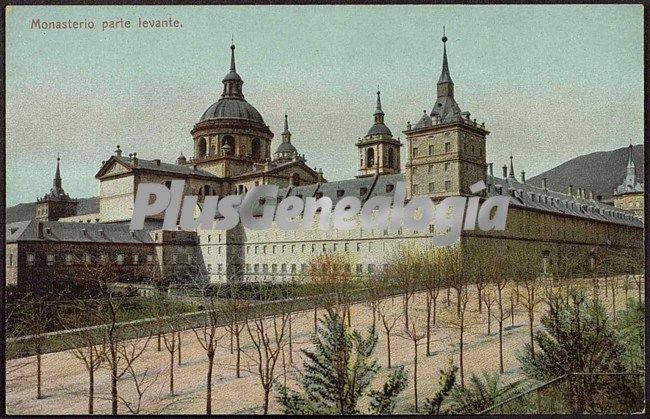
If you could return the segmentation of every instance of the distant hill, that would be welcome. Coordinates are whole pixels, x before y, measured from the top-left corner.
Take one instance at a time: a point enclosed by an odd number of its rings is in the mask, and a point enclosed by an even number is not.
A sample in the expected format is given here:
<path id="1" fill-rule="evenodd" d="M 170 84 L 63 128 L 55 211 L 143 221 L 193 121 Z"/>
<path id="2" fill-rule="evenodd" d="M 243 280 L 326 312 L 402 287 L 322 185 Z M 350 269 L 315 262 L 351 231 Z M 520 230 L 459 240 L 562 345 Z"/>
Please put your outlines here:
<path id="1" fill-rule="evenodd" d="M 6 223 L 11 223 L 13 222 L 30 220 L 34 219 L 36 215 L 36 202 L 30 203 L 23 203 L 10 207 L 6 208 Z M 92 197 L 88 198 L 78 198 L 77 215 L 91 214 L 99 212 L 99 197 Z"/>
<path id="2" fill-rule="evenodd" d="M 602 194 L 603 200 L 610 200 L 613 196 L 614 189 L 624 181 L 628 159 L 628 146 L 616 150 L 592 153 L 577 157 L 530 179 L 526 182 L 536 186 L 542 186 L 542 178 L 547 177 L 548 188 L 560 192 L 566 192 L 569 185 L 573 185 L 574 189 L 579 187 L 593 192 L 595 197 Z M 644 166 L 643 145 L 635 145 L 632 152 L 638 181 L 643 182 Z"/>

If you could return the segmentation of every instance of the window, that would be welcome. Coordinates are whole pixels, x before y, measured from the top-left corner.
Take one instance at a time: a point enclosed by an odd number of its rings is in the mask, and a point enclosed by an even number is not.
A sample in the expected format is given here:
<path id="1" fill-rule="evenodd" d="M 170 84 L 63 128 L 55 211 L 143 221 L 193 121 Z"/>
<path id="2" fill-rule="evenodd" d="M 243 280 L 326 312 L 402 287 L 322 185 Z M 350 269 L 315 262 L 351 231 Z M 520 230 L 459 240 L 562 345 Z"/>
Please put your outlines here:
<path id="1" fill-rule="evenodd" d="M 412 190 L 413 189 L 412 193 L 415 195 L 419 194 L 419 185 L 417 184 L 413 184 Z"/>
<path id="2" fill-rule="evenodd" d="M 434 193 L 435 191 L 435 186 L 434 182 L 430 182 L 428 185 L 429 194 L 430 193 Z"/>
<path id="3" fill-rule="evenodd" d="M 271 272 L 274 273 L 278 272 L 277 271 L 277 264 L 272 264 L 271 268 Z"/>
<path id="4" fill-rule="evenodd" d="M 124 255 L 120 254 L 117 254 L 116 257 L 116 261 L 118 265 L 122 265 L 124 261 Z"/>
<path id="5" fill-rule="evenodd" d="M 296 264 L 292 264 L 291 267 L 291 273 L 294 274 L 296 273 Z"/>
<path id="6" fill-rule="evenodd" d="M 264 274 L 268 273 L 268 264 L 263 264 L 262 267 L 262 271 Z"/>
<path id="7" fill-rule="evenodd" d="M 349 249 L 349 245 L 346 241 L 346 243 L 344 243 L 344 250 L 346 253 Z"/>
<path id="8" fill-rule="evenodd" d="M 139 256 L 138 254 L 134 254 L 133 257 L 133 263 L 134 265 L 138 265 L 139 261 Z"/>
<path id="9" fill-rule="evenodd" d="M 276 245 L 273 245 L 272 248 L 272 253 L 275 254 L 276 252 Z"/>
<path id="10" fill-rule="evenodd" d="M 428 165 L 428 174 L 432 174 L 434 169 L 433 170 L 434 166 L 432 165 Z"/>
<path id="11" fill-rule="evenodd" d="M 357 264 L 356 267 L 356 273 L 358 274 L 362 274 L 362 264 Z"/>
<path id="12" fill-rule="evenodd" d="M 357 242 L 356 247 L 356 251 L 359 252 L 361 247 L 360 243 Z"/>
<path id="13" fill-rule="evenodd" d="M 373 264 L 369 264 L 368 267 L 368 274 L 373 274 L 375 269 L 375 265 Z"/>
<path id="14" fill-rule="evenodd" d="M 317 245 L 313 244 L 311 246 L 311 252 L 314 253 L 315 251 L 315 246 Z"/>
<path id="15" fill-rule="evenodd" d="M 292 244 L 291 247 L 291 252 L 294 253 L 295 251 L 295 246 L 296 248 L 295 244 Z"/>
<path id="16" fill-rule="evenodd" d="M 152 254 L 148 254 L 146 257 L 146 260 L 148 264 L 154 263 L 153 262 L 153 256 Z"/>
<path id="17" fill-rule="evenodd" d="M 209 235 L 207 236 L 208 242 L 209 244 L 211 241 L 211 235 Z"/>
<path id="18" fill-rule="evenodd" d="M 9 266 L 13 266 L 13 253 L 10 253 L 9 256 Z"/>
<path id="19" fill-rule="evenodd" d="M 435 229 L 434 224 L 430 224 L 432 225 L 429 225 L 429 231 L 432 235 L 433 234 Z"/>
<path id="20" fill-rule="evenodd" d="M 65 259 L 65 264 L 68 265 L 72 265 L 73 259 L 73 255 L 71 254 L 66 254 Z"/>
<path id="21" fill-rule="evenodd" d="M 207 272 L 210 273 L 212 272 L 212 266 L 211 264 L 207 264 Z"/>
<path id="22" fill-rule="evenodd" d="M 55 254 L 53 253 L 46 253 L 46 262 L 48 266 L 50 266 L 54 265 L 55 261 Z"/>
<path id="23" fill-rule="evenodd" d="M 223 264 L 220 263 L 217 265 L 218 273 L 222 273 L 223 269 Z"/>
<path id="24" fill-rule="evenodd" d="M 449 191 L 451 188 L 451 181 L 447 180 L 446 182 L 445 180 L 445 191 Z"/>
<path id="25" fill-rule="evenodd" d="M 249 273 L 251 269 L 251 265 L 248 263 L 246 264 L 245 265 L 245 272 L 248 273 Z"/>
<path id="26" fill-rule="evenodd" d="M 287 271 L 287 267 L 286 263 L 283 263 L 281 266 L 281 273 L 286 273 Z"/>
<path id="27" fill-rule="evenodd" d="M 449 153 L 451 150 L 451 144 L 450 142 L 446 142 L 445 145 L 445 153 Z"/>
<path id="28" fill-rule="evenodd" d="M 326 244 L 322 244 L 322 252 L 325 253 L 326 253 L 327 249 L 326 251 Z"/>
<path id="29" fill-rule="evenodd" d="M 254 264 L 253 269 L 254 267 L 254 273 L 257 273 L 255 274 L 259 273 L 259 264 Z"/>
<path id="30" fill-rule="evenodd" d="M 302 253 L 304 253 L 306 248 L 306 246 L 307 245 L 303 244 L 302 243 L 301 248 Z"/>
<path id="31" fill-rule="evenodd" d="M 434 145 L 429 145 L 428 149 L 428 153 L 430 156 L 434 154 Z"/>
<path id="32" fill-rule="evenodd" d="M 418 157 L 418 147 L 413 147 L 412 152 L 412 156 L 413 158 Z"/>
<path id="33" fill-rule="evenodd" d="M 257 254 L 258 252 L 258 248 L 257 244 L 254 248 L 254 253 Z"/>
<path id="34" fill-rule="evenodd" d="M 307 266 L 304 262 L 302 265 L 301 263 L 301 272 L 305 272 L 307 270 Z"/>
<path id="35" fill-rule="evenodd" d="M 34 253 L 27 253 L 27 266 L 34 266 L 35 262 L 35 257 Z"/>
<path id="36" fill-rule="evenodd" d="M 446 162 L 444 167 L 446 168 L 443 170 L 448 171 L 450 170 L 450 168 L 451 164 L 448 162 Z"/>

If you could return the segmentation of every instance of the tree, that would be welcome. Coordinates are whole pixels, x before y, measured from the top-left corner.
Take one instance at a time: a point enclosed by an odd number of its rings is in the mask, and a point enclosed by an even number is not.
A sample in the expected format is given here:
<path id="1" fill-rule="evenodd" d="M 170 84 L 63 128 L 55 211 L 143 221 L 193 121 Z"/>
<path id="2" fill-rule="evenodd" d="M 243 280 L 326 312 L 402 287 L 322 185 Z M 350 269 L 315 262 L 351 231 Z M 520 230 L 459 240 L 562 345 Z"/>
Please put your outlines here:
<path id="1" fill-rule="evenodd" d="M 618 338 L 602 305 L 598 302 L 587 300 L 583 292 L 571 290 L 568 296 L 556 296 L 550 303 L 550 310 L 540 319 L 544 328 L 535 332 L 535 339 L 538 349 L 533 356 L 530 345 L 526 345 L 524 353 L 518 357 L 526 376 L 541 381 L 547 381 L 566 374 L 585 373 L 617 373 L 624 372 L 624 346 Z M 601 412 L 614 396 L 632 395 L 634 392 L 630 381 L 597 374 L 584 376 L 572 381 L 571 392 L 567 396 L 567 405 L 571 406 L 573 412 Z"/>
<path id="2" fill-rule="evenodd" d="M 388 299 L 381 301 L 377 309 L 379 318 L 381 322 L 383 329 L 386 335 L 387 347 L 387 366 L 390 370 L 391 366 L 391 334 L 398 320 L 403 316 L 403 312 L 395 313 L 393 300 L 391 298 L 391 306 L 387 307 Z"/>
<path id="3" fill-rule="evenodd" d="M 416 320 L 412 318 L 411 324 L 411 328 L 406 332 L 406 336 L 410 339 L 413 344 L 414 352 L 413 387 L 414 391 L 415 411 L 417 414 L 418 410 L 418 383 L 417 379 L 418 365 L 418 345 L 419 341 L 425 337 L 425 333 L 419 332 L 416 324 Z"/>
<path id="4" fill-rule="evenodd" d="M 458 335 L 459 349 L 459 368 L 460 372 L 461 386 L 464 386 L 464 354 L 465 334 L 469 326 L 473 321 L 471 312 L 468 312 L 467 307 L 469 300 L 467 286 L 463 286 L 460 290 L 458 297 L 459 304 L 458 302 L 456 310 L 451 310 L 449 307 L 442 311 L 441 322 L 446 326 L 457 331 Z"/>
<path id="5" fill-rule="evenodd" d="M 426 355 L 430 356 L 431 333 L 432 325 L 436 325 L 437 306 L 437 302 L 442 284 L 442 267 L 443 261 L 440 259 L 443 257 L 442 252 L 434 248 L 427 252 L 427 257 L 423 265 L 422 274 L 424 278 L 424 283 L 426 291 L 426 310 L 427 314 L 426 339 Z"/>
<path id="6" fill-rule="evenodd" d="M 206 384 L 206 414 L 212 414 L 212 385 L 213 379 L 214 361 L 218 344 L 225 335 L 220 327 L 223 319 L 225 318 L 223 308 L 218 303 L 221 287 L 219 283 L 215 286 L 207 286 L 202 289 L 203 310 L 196 322 L 192 324 L 192 329 L 200 346 L 205 351 L 207 359 Z"/>
<path id="7" fill-rule="evenodd" d="M 456 414 L 475 414 L 518 394 L 520 389 L 521 381 L 515 381 L 504 385 L 501 380 L 501 376 L 497 373 L 489 373 L 483 372 L 482 377 L 472 373 L 468 381 L 468 385 L 464 387 L 455 386 L 450 393 L 449 397 L 452 412 Z"/>
<path id="8" fill-rule="evenodd" d="M 403 367 L 395 370 L 380 390 L 367 391 L 380 367 L 375 359 L 370 359 L 377 343 L 377 335 L 372 327 L 365 338 L 359 333 L 346 327 L 341 316 L 335 310 L 328 310 L 317 331 L 311 338 L 314 350 L 301 350 L 305 356 L 304 370 L 297 379 L 302 391 L 292 390 L 283 385 L 277 385 L 277 399 L 286 414 L 359 414 L 359 402 L 364 397 L 370 397 L 370 413 L 389 414 L 393 412 L 396 396 L 406 387 L 406 377 Z"/>
<path id="9" fill-rule="evenodd" d="M 454 387 L 456 379 L 458 368 L 452 364 L 453 360 L 450 358 L 448 368 L 440 370 L 439 387 L 433 397 L 426 399 L 424 405 L 426 414 L 431 415 L 436 415 L 447 412 L 442 409 L 442 405 L 449 395 Z"/>
<path id="10" fill-rule="evenodd" d="M 616 324 L 616 331 L 618 336 L 624 347 L 623 362 L 627 371 L 634 372 L 643 371 L 645 366 L 644 362 L 645 346 L 645 308 L 642 302 L 635 301 L 631 301 L 629 307 L 625 310 L 621 312 Z"/>
<path id="11" fill-rule="evenodd" d="M 285 310 L 278 314 L 273 314 L 269 317 L 263 317 L 252 319 L 246 319 L 246 328 L 254 349 L 253 355 L 249 355 L 257 366 L 257 372 L 263 392 L 263 413 L 268 415 L 270 393 L 273 387 L 276 377 L 275 367 L 286 343 L 287 324 L 289 315 Z M 260 297 L 269 299 L 271 296 L 269 291 Z"/>
<path id="12" fill-rule="evenodd" d="M 400 289 L 402 296 L 403 311 L 405 330 L 409 330 L 409 304 L 417 289 L 422 277 L 422 263 L 424 256 L 423 251 L 413 245 L 402 249 L 389 256 L 384 273 L 386 279 L 388 283 L 396 284 Z"/>
<path id="13" fill-rule="evenodd" d="M 237 379 L 241 377 L 241 357 L 242 353 L 241 340 L 241 336 L 246 326 L 246 320 L 251 308 L 250 302 L 243 293 L 244 289 L 241 283 L 232 282 L 228 284 L 229 295 L 227 299 L 221 304 L 220 313 L 225 317 L 226 323 L 226 328 L 229 332 L 231 344 L 231 354 L 235 352 L 236 358 L 235 367 Z M 233 350 L 233 338 L 234 340 L 234 351 Z"/>
<path id="14" fill-rule="evenodd" d="M 89 326 L 95 323 L 98 308 L 94 300 L 87 301 L 79 300 L 75 300 L 65 309 L 60 311 L 58 316 L 59 322 L 65 329 L 75 329 L 76 333 L 70 334 L 63 333 L 61 337 L 68 340 L 71 347 L 73 347 L 72 353 L 77 359 L 81 361 L 88 375 L 88 413 L 93 415 L 94 411 L 95 379 L 95 374 L 99 369 L 106 357 L 106 349 L 105 345 L 98 344 L 95 329 Z"/>

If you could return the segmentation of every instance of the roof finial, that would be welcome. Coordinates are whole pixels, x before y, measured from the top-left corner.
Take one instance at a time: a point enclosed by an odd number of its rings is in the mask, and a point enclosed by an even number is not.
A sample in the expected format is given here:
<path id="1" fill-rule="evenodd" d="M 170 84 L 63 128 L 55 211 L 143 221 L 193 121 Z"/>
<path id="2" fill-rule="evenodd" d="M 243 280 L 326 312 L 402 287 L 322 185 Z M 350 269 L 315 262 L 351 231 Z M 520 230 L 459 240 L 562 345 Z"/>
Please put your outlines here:
<path id="1" fill-rule="evenodd" d="M 445 32 L 445 27 L 443 24 L 443 33 L 442 42 L 445 43 L 447 42 L 447 38 Z"/>
<path id="2" fill-rule="evenodd" d="M 230 48 L 231 50 L 231 59 L 230 70 L 231 72 L 235 72 L 236 70 L 235 61 L 235 57 L 234 50 L 235 52 L 235 47 L 234 43 L 232 43 Z"/>
<path id="3" fill-rule="evenodd" d="M 633 167 L 635 166 L 632 155 L 633 147 L 630 140 L 630 144 L 628 148 L 628 168 Z"/>
<path id="4" fill-rule="evenodd" d="M 288 116 L 286 112 L 285 111 L 284 120 L 284 133 L 290 132 L 289 131 L 288 120 Z"/>
<path id="5" fill-rule="evenodd" d="M 377 100 L 376 109 L 376 113 L 383 113 L 381 103 L 380 91 L 378 90 L 376 94 L 377 94 Z"/>
<path id="6" fill-rule="evenodd" d="M 445 84 L 447 83 L 451 85 L 449 91 L 447 92 L 439 92 L 439 97 L 443 93 L 442 96 L 448 95 L 453 96 L 453 82 L 450 75 L 449 70 L 447 55 L 446 48 L 446 43 L 448 39 L 446 36 L 444 26 L 443 27 L 443 35 L 442 39 L 443 45 L 443 61 L 441 74 L 437 84 Z"/>
<path id="7" fill-rule="evenodd" d="M 511 153 L 510 158 L 510 165 L 509 178 L 515 178 L 514 172 L 513 161 L 513 157 Z"/>

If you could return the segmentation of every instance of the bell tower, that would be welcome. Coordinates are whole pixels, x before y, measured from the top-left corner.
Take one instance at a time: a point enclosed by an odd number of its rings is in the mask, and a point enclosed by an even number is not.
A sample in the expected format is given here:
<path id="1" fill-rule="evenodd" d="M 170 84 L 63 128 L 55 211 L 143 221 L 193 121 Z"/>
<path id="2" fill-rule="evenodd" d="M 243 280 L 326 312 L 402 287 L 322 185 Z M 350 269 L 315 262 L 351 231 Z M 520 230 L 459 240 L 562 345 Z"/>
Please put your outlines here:
<path id="1" fill-rule="evenodd" d="M 384 123 L 384 113 L 382 109 L 380 93 L 378 90 L 376 109 L 373 115 L 374 119 L 374 123 L 369 130 L 367 134 L 356 143 L 359 153 L 359 158 L 360 164 L 358 177 L 371 176 L 375 174 L 390 174 L 399 173 L 401 165 L 400 156 L 400 148 L 402 145 L 398 139 L 394 139 L 390 130 Z"/>
<path id="2" fill-rule="evenodd" d="M 408 149 L 408 160 L 406 165 L 407 195 L 428 195 L 434 199 L 457 195 L 470 195 L 469 186 L 481 180 L 486 181 L 486 136 L 490 133 L 485 128 L 484 122 L 480 124 L 470 118 L 470 112 L 461 112 L 454 96 L 454 85 L 449 69 L 446 46 L 447 38 L 443 30 L 443 54 L 442 69 L 437 85 L 437 98 L 432 110 L 427 116 L 426 110 L 415 126 L 408 123 L 405 132 Z"/>

